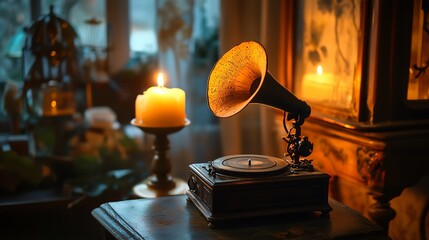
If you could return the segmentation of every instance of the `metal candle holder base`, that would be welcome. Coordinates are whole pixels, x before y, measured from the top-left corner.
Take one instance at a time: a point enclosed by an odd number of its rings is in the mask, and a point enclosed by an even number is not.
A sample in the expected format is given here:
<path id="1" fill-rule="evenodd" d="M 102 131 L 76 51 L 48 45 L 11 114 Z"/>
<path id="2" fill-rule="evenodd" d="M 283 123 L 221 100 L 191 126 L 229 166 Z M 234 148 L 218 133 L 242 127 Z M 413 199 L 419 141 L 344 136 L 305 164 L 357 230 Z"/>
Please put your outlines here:
<path id="1" fill-rule="evenodd" d="M 141 129 L 146 133 L 152 134 L 155 136 L 153 148 L 155 152 L 151 164 L 151 176 L 150 176 L 142 182 L 133 187 L 133 191 L 135 195 L 144 198 L 153 198 L 165 196 L 170 196 L 184 194 L 188 189 L 188 184 L 184 180 L 173 177 L 169 174 L 171 170 L 171 161 L 167 158 L 166 153 L 169 149 L 169 144 L 168 135 L 179 131 L 190 124 L 190 122 L 187 118 L 184 125 L 171 127 L 154 127 L 146 126 L 136 123 L 136 119 L 132 119 L 131 124 Z"/>

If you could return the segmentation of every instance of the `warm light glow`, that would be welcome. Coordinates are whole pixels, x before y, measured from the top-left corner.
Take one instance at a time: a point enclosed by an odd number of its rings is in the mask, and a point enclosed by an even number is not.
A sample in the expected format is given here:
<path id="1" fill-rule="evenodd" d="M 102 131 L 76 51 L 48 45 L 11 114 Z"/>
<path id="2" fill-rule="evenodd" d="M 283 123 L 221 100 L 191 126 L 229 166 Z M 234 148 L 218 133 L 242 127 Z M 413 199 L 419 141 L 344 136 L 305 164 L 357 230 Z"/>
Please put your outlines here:
<path id="1" fill-rule="evenodd" d="M 157 82 L 159 87 L 164 87 L 164 78 L 162 73 L 159 73 L 157 78 Z"/>
<path id="2" fill-rule="evenodd" d="M 313 69 L 311 72 L 304 74 L 303 78 L 303 82 L 302 89 L 306 89 L 302 93 L 301 97 L 309 101 L 320 102 L 332 102 L 336 101 L 334 92 L 336 84 L 334 75 L 326 69 L 323 69 L 322 65 L 318 65 L 315 72 Z"/>
<path id="3" fill-rule="evenodd" d="M 186 118 L 185 107 L 185 103 L 186 93 L 181 89 L 164 87 L 164 77 L 162 73 L 159 73 L 157 77 L 158 86 L 153 86 L 149 88 L 141 94 L 138 95 L 135 102 L 135 120 L 138 125 L 152 127 L 161 127 L 184 126 Z"/>
<path id="4" fill-rule="evenodd" d="M 323 73 L 323 69 L 321 65 L 318 65 L 317 68 L 317 73 L 320 77 Z"/>
<path id="5" fill-rule="evenodd" d="M 52 108 L 56 108 L 57 103 L 54 99 L 52 102 L 51 100 L 51 106 Z"/>

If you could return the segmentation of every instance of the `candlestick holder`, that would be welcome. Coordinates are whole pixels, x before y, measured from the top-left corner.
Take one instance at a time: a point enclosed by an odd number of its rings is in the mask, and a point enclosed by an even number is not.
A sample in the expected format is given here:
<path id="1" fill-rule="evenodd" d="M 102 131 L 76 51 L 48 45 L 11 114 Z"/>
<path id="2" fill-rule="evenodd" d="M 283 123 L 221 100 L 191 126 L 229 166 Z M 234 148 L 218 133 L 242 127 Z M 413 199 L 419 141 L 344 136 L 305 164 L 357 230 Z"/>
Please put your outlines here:
<path id="1" fill-rule="evenodd" d="M 155 136 L 153 148 L 155 152 L 151 164 L 151 175 L 133 188 L 134 195 L 144 198 L 154 198 L 164 196 L 170 196 L 184 194 L 188 189 L 188 183 L 179 178 L 173 177 L 169 174 L 171 170 L 171 163 L 166 153 L 169 149 L 169 144 L 168 135 L 179 131 L 190 124 L 190 120 L 186 119 L 184 125 L 171 127 L 157 127 L 147 126 L 137 123 L 135 119 L 132 119 L 131 124 L 141 129 L 146 133 L 152 134 Z"/>

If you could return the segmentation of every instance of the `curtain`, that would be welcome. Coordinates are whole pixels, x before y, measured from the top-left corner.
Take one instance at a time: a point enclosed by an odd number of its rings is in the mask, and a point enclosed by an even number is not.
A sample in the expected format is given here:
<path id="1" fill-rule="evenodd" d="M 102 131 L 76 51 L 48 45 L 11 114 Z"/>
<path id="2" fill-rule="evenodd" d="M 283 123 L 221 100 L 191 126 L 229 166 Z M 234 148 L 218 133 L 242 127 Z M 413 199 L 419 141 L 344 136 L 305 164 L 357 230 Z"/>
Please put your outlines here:
<path id="1" fill-rule="evenodd" d="M 286 85 L 286 50 L 286 28 L 285 13 L 287 9 L 287 1 L 277 0 L 266 1 L 260 0 L 221 0 L 220 37 L 220 54 L 222 54 L 238 43 L 251 40 L 260 42 L 266 48 L 268 57 L 268 71 L 280 82 Z M 281 146 L 281 140 L 279 131 L 281 124 L 281 119 L 277 110 L 262 105 L 250 104 L 244 110 L 232 117 L 220 120 L 223 155 L 238 154 L 263 154 L 281 157 L 283 153 Z"/>
<path id="2" fill-rule="evenodd" d="M 195 162 L 206 162 L 220 157 L 219 125 L 207 106 L 205 97 L 206 93 L 206 84 L 209 73 L 217 58 L 213 52 L 217 53 L 217 34 L 211 34 L 217 32 L 218 24 L 212 22 L 217 17 L 209 15 L 219 13 L 213 8 L 218 8 L 216 1 L 188 0 L 157 0 L 157 24 L 159 52 L 159 61 L 160 71 L 164 71 L 167 77 L 166 86 L 182 88 L 186 93 L 186 114 L 191 124 L 180 131 L 169 136 L 170 146 L 169 156 L 172 163 L 172 175 L 186 179 L 189 171 L 188 165 Z"/>

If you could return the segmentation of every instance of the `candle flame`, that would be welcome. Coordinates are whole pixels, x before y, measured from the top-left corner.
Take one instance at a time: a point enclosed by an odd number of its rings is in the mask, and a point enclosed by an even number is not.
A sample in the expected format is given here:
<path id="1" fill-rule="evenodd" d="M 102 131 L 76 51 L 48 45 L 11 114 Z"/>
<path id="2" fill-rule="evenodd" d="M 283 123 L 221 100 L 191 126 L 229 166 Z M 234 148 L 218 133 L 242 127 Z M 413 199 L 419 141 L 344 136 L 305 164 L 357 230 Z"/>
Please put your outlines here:
<path id="1" fill-rule="evenodd" d="M 164 87 L 164 78 L 162 73 L 159 73 L 157 77 L 157 82 L 159 87 Z"/>
<path id="2" fill-rule="evenodd" d="M 317 73 L 320 77 L 323 73 L 323 69 L 321 65 L 318 65 L 317 68 Z"/>
<path id="3" fill-rule="evenodd" d="M 57 103 L 54 99 L 52 102 L 51 100 L 51 107 L 54 108 L 56 107 Z"/>

